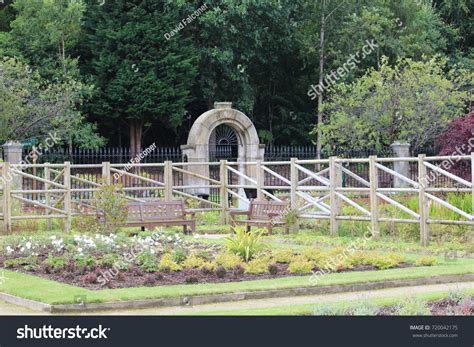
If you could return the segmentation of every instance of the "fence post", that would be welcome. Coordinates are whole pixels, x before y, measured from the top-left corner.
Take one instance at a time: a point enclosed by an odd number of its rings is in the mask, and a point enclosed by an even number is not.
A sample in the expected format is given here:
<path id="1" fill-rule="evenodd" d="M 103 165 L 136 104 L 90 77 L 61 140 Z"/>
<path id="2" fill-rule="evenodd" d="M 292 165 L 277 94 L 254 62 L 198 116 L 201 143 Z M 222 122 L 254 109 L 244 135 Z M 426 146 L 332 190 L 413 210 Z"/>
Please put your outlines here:
<path id="1" fill-rule="evenodd" d="M 45 191 L 45 201 L 46 205 L 50 206 L 51 198 L 50 199 L 50 194 L 48 191 L 50 190 L 51 186 L 49 183 L 45 183 L 44 187 Z M 50 181 L 51 177 L 51 173 L 49 165 L 51 163 L 45 163 L 44 172 L 44 178 L 45 180 Z M 52 226 L 51 218 L 47 218 L 47 226 L 48 230 L 51 230 Z M 45 209 L 45 214 L 47 215 L 51 214 L 49 209 Z"/>
<path id="2" fill-rule="evenodd" d="M 112 184 L 111 183 L 111 175 L 110 166 L 110 162 L 102 162 L 102 176 L 103 184 L 108 185 Z"/>
<path id="3" fill-rule="evenodd" d="M 260 201 L 264 199 L 263 191 L 264 181 L 264 177 L 262 167 L 261 160 L 257 160 L 256 165 L 256 170 L 257 190 L 257 200 Z"/>
<path id="4" fill-rule="evenodd" d="M 71 229 L 72 220 L 71 193 L 71 166 L 70 162 L 65 162 L 64 165 L 65 165 L 64 170 L 64 184 L 66 192 L 65 194 L 64 203 L 64 208 L 66 212 L 66 217 L 65 228 L 68 233 Z"/>
<path id="5" fill-rule="evenodd" d="M 226 224 L 228 223 L 228 216 L 229 204 L 227 188 L 228 183 L 227 164 L 227 160 L 221 160 L 220 163 L 220 194 L 222 211 L 221 212 L 221 224 L 225 225 Z"/>
<path id="6" fill-rule="evenodd" d="M 370 198 L 371 224 L 371 231 L 372 237 L 377 238 L 379 237 L 379 220 L 378 199 L 377 195 L 378 183 L 378 170 L 376 164 L 377 156 L 369 156 L 369 164 Z"/>
<path id="7" fill-rule="evenodd" d="M 425 192 L 425 190 L 429 184 L 428 180 L 426 166 L 424 165 L 425 155 L 421 153 L 418 157 L 418 172 L 419 194 L 419 204 L 420 226 L 420 241 L 422 246 L 427 246 L 429 243 L 429 227 L 427 221 L 429 217 L 429 211 L 427 198 Z"/>
<path id="8" fill-rule="evenodd" d="M 11 233 L 12 226 L 11 223 L 11 213 L 12 209 L 11 202 L 11 197 L 10 193 L 12 181 L 13 176 L 10 170 L 10 162 L 4 162 L 2 169 L 3 193 L 3 215 L 5 230 L 7 234 Z"/>
<path id="9" fill-rule="evenodd" d="M 291 207 L 296 208 L 297 199 L 297 195 L 298 175 L 298 171 L 296 167 L 296 158 L 291 158 L 290 167 L 290 179 L 291 183 L 290 192 L 290 197 Z"/>
<path id="10" fill-rule="evenodd" d="M 336 194 L 336 189 L 342 187 L 342 173 L 340 169 L 336 165 L 336 161 L 337 157 L 329 157 L 330 173 L 330 213 L 330 235 L 337 235 L 340 222 L 337 219 L 337 217 L 340 213 L 341 206 L 340 201 Z"/>
<path id="11" fill-rule="evenodd" d="M 165 200 L 168 201 L 172 200 L 173 180 L 172 166 L 172 162 L 170 161 L 165 161 L 164 164 L 165 164 L 164 169 L 164 174 L 165 194 Z"/>

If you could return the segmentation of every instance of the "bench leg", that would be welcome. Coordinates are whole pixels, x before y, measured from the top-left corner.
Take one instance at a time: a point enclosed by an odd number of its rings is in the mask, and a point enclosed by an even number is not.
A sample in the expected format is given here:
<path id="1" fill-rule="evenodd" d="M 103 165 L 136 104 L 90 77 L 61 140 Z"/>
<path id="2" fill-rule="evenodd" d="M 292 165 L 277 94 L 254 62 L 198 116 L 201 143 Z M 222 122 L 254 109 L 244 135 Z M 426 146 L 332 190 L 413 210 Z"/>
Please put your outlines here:
<path id="1" fill-rule="evenodd" d="M 251 226 L 249 225 L 247 225 L 246 230 L 248 232 L 252 231 L 251 230 Z"/>
<path id="2" fill-rule="evenodd" d="M 196 231 L 196 224 L 194 220 L 191 225 L 191 234 L 194 234 Z"/>
<path id="3" fill-rule="evenodd" d="M 184 234 L 187 234 L 187 226 L 185 223 L 183 226 L 183 230 Z"/>
<path id="4" fill-rule="evenodd" d="M 273 226 L 271 223 L 267 225 L 269 226 L 267 227 L 269 235 L 272 235 L 272 230 Z"/>
<path id="5" fill-rule="evenodd" d="M 141 226 L 141 231 L 144 232 L 146 228 L 144 227 L 146 226 Z"/>

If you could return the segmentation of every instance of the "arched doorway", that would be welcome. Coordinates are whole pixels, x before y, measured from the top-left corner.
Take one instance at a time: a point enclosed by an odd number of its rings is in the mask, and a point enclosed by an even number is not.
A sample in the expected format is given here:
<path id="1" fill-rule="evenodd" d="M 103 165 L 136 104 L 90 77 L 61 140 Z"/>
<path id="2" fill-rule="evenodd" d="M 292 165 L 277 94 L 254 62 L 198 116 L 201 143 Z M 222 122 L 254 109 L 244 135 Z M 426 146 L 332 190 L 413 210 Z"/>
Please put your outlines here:
<path id="1" fill-rule="evenodd" d="M 232 109 L 232 103 L 228 102 L 216 102 L 213 109 L 204 113 L 196 119 L 189 133 L 187 144 L 181 146 L 184 156 L 186 156 L 189 162 L 201 162 L 207 164 L 199 165 L 193 165 L 192 170 L 197 174 L 204 176 L 209 177 L 209 162 L 224 159 L 231 161 L 243 162 L 255 162 L 264 158 L 264 145 L 260 144 L 257 132 L 255 127 L 251 120 L 244 114 L 238 110 Z M 251 177 L 256 177 L 255 165 L 239 165 L 239 171 Z M 203 180 L 195 177 L 188 177 L 185 183 L 195 185 L 204 185 Z M 205 193 L 209 190 L 204 188 L 198 189 L 193 193 Z"/>

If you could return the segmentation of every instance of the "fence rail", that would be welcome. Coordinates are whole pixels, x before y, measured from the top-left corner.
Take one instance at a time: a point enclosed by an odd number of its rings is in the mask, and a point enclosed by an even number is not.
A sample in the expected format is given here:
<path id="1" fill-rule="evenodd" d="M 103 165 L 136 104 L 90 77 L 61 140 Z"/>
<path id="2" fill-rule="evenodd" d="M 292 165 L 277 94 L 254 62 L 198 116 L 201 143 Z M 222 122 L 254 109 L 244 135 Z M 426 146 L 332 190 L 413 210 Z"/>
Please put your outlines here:
<path id="1" fill-rule="evenodd" d="M 121 185 L 125 199 L 136 201 L 182 198 L 196 211 L 220 211 L 222 224 L 227 222 L 228 212 L 231 208 L 245 208 L 249 197 L 279 201 L 286 200 L 304 218 L 329 221 L 331 235 L 337 235 L 341 221 L 368 221 L 373 235 L 379 235 L 379 223 L 415 223 L 420 225 L 420 239 L 423 246 L 429 243 L 429 224 L 474 225 L 474 154 L 462 156 L 425 156 L 397 158 L 371 156 L 366 158 L 295 159 L 280 161 L 235 162 L 223 160 L 216 162 L 200 163 L 176 162 L 128 164 L 104 162 L 100 164 L 73 164 L 69 162 L 20 165 L 1 163 L 1 180 L 2 208 L 0 217 L 9 233 L 15 220 L 63 218 L 66 230 L 70 230 L 72 217 L 93 212 L 90 201 L 103 184 Z M 460 207 L 450 203 L 446 197 L 447 193 L 470 195 L 472 203 L 469 207 Z M 456 214 L 457 219 L 446 219 L 430 216 L 430 207 L 433 203 Z M 446 163 L 459 163 L 470 168 L 471 177 L 461 176 L 449 170 Z M 414 173 L 406 176 L 396 171 L 393 165 L 398 162 L 409 163 Z M 384 205 L 391 205 L 400 211 L 400 216 L 383 215 L 380 207 Z M 410 196 L 419 198 L 417 207 L 407 206 L 405 198 Z"/>

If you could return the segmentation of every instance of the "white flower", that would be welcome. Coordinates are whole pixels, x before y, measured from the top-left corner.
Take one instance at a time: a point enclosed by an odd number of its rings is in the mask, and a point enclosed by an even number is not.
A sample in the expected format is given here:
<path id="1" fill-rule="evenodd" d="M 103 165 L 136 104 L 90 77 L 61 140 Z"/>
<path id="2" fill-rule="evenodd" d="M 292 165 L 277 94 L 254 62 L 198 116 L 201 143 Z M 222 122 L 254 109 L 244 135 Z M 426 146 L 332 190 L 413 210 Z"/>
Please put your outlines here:
<path id="1" fill-rule="evenodd" d="M 201 236 L 199 234 L 195 234 L 194 237 L 196 239 L 197 239 Z"/>
<path id="2" fill-rule="evenodd" d="M 14 251 L 10 246 L 7 246 L 6 249 L 7 253 L 10 254 Z"/>
<path id="3" fill-rule="evenodd" d="M 77 247 L 77 251 L 80 253 L 82 253 L 83 249 L 79 247 L 78 249 Z"/>
<path id="4" fill-rule="evenodd" d="M 30 243 L 32 242 L 27 242 L 25 245 L 27 249 L 31 249 L 32 244 Z"/>

